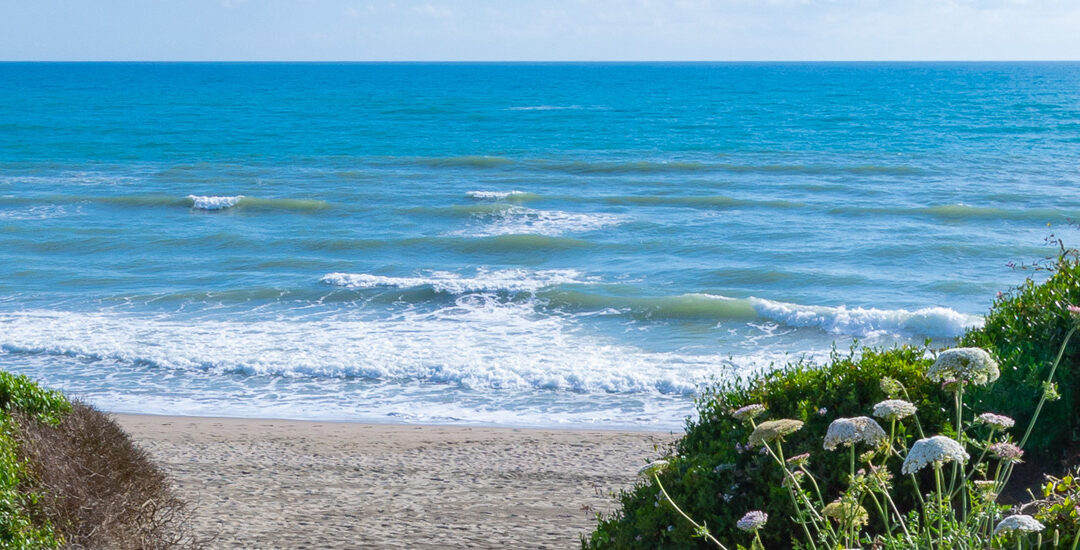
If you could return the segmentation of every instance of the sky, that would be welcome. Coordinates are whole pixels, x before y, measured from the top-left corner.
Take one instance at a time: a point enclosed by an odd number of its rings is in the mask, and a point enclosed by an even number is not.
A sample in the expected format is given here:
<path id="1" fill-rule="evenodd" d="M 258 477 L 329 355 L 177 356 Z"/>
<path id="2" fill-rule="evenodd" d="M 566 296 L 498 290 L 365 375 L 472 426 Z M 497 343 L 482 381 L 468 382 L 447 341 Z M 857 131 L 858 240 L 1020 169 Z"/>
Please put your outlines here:
<path id="1" fill-rule="evenodd" d="M 429 0 L 0 0 L 0 60 L 277 61 L 590 61 L 893 60 L 1080 60 L 1080 0 Z"/>

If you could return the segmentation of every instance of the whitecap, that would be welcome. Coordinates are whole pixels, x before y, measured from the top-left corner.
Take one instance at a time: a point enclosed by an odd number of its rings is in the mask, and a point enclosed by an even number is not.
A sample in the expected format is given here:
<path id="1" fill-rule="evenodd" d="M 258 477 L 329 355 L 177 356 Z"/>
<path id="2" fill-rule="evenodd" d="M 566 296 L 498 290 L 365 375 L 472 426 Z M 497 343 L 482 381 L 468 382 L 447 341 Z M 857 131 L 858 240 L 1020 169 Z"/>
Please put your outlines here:
<path id="1" fill-rule="evenodd" d="M 583 107 L 579 105 L 568 105 L 564 106 L 556 105 L 534 105 L 532 106 L 522 106 L 510 107 L 505 110 L 512 111 L 540 111 L 563 110 L 581 110 Z"/>
<path id="2" fill-rule="evenodd" d="M 809 306 L 757 298 L 749 298 L 759 315 L 792 327 L 816 327 L 829 333 L 847 335 L 863 338 L 871 338 L 885 336 L 924 336 L 934 338 L 953 338 L 961 335 L 968 330 L 982 325 L 983 320 L 980 316 L 961 313 L 946 307 L 930 307 L 913 310 L 899 309 L 892 310 L 872 308 L 837 306 Z"/>
<path id="3" fill-rule="evenodd" d="M 625 221 L 623 217 L 614 214 L 600 213 L 571 212 L 548 210 L 540 210 L 516 206 L 496 211 L 483 213 L 475 215 L 476 221 L 470 228 L 450 233 L 457 236 L 486 237 L 506 235 L 529 234 L 555 237 L 571 233 L 585 233 L 619 225 Z"/>
<path id="4" fill-rule="evenodd" d="M 110 312 L 90 313 L 38 310 L 0 314 L 0 358 L 5 354 L 77 357 L 88 369 L 100 364 L 105 377 L 117 372 L 117 362 L 129 369 L 147 367 L 228 376 L 234 374 L 325 379 L 363 379 L 386 383 L 432 383 L 496 394 L 509 390 L 572 392 L 577 393 L 635 393 L 691 395 L 721 364 L 716 357 L 655 353 L 581 334 L 565 317 L 537 315 L 531 304 L 503 302 L 484 295 L 460 296 L 453 305 L 434 311 L 410 311 L 389 319 L 369 320 L 347 315 L 318 319 L 268 320 L 201 320 L 119 314 Z"/>
<path id="5" fill-rule="evenodd" d="M 244 197 L 243 195 L 229 196 L 211 196 L 189 195 L 186 198 L 192 202 L 191 207 L 195 209 L 206 210 L 217 210 L 231 208 L 240 202 Z"/>
<path id="6" fill-rule="evenodd" d="M 434 291 L 455 294 L 462 294 L 472 292 L 534 292 L 543 288 L 561 284 L 581 283 L 589 281 L 577 270 L 552 270 L 532 271 L 523 269 L 493 270 L 478 269 L 474 275 L 467 277 L 452 272 L 432 271 L 420 276 L 410 277 L 396 277 L 376 275 L 364 273 L 330 273 L 323 276 L 320 281 L 335 286 L 357 289 L 385 287 L 404 288 L 431 287 Z"/>
<path id="7" fill-rule="evenodd" d="M 51 204 L 49 205 L 40 205 L 8 210 L 0 210 L 0 220 L 18 221 L 41 220 L 50 219 L 65 216 L 70 212 L 63 206 Z M 81 208 L 76 206 L 74 213 L 81 213 Z"/>
<path id="8" fill-rule="evenodd" d="M 529 195 L 529 193 L 517 190 L 507 191 L 489 191 L 476 190 L 472 191 L 468 191 L 465 195 L 471 198 L 481 200 L 503 200 L 513 196 Z"/>

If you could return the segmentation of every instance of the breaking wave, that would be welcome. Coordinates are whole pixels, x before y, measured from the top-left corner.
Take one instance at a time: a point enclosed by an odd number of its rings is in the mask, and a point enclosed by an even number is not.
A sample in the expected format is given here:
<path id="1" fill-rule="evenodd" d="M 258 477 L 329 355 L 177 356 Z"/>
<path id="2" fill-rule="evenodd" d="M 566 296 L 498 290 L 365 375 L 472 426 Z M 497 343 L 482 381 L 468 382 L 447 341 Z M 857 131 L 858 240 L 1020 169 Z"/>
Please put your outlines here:
<path id="1" fill-rule="evenodd" d="M 553 210 L 541 210 L 514 206 L 509 208 L 494 210 L 476 215 L 476 222 L 469 228 L 453 232 L 452 235 L 474 237 L 489 237 L 507 235 L 539 235 L 556 237 L 570 233 L 584 233 L 618 225 L 623 222 L 623 217 L 613 214 L 557 211 Z"/>
<path id="2" fill-rule="evenodd" d="M 528 305 L 471 295 L 458 298 L 453 305 L 431 312 L 406 312 L 393 319 L 367 320 L 346 317 L 311 320 L 187 320 L 108 313 L 83 313 L 43 310 L 33 310 L 0 314 L 0 358 L 5 354 L 67 356 L 93 363 L 99 362 L 230 375 L 362 379 L 395 383 L 424 382 L 478 390 L 542 390 L 587 393 L 643 393 L 688 395 L 725 364 L 718 357 L 655 353 L 575 333 L 560 316 L 536 316 Z"/>
<path id="3" fill-rule="evenodd" d="M 523 191 L 516 190 L 508 191 L 491 191 L 473 190 L 466 193 L 468 197 L 479 200 L 505 200 L 509 199 L 517 201 L 540 198 L 535 194 Z"/>
<path id="4" fill-rule="evenodd" d="M 189 195 L 186 197 L 191 203 L 191 207 L 195 209 L 206 210 L 219 210 L 233 207 L 239 203 L 244 197 L 243 195 L 231 196 L 207 196 Z"/>
<path id="5" fill-rule="evenodd" d="M 960 336 L 970 328 L 981 326 L 983 318 L 942 307 L 929 307 L 912 310 L 857 307 L 804 305 L 754 297 L 739 298 L 703 293 L 662 296 L 619 295 L 619 285 L 605 285 L 599 278 L 587 276 L 575 270 L 549 270 L 531 271 L 522 269 L 492 270 L 481 269 L 469 277 L 449 272 L 434 271 L 415 276 L 399 277 L 359 273 L 329 273 L 320 278 L 323 283 L 348 289 L 367 289 L 386 288 L 413 289 L 423 288 L 460 297 L 477 293 L 530 294 L 536 298 L 536 306 L 575 313 L 619 315 L 639 319 L 674 319 L 747 322 L 759 320 L 770 321 L 792 328 L 812 328 L 828 334 L 861 338 L 873 338 L 890 336 L 925 337 L 940 339 Z"/>
<path id="6" fill-rule="evenodd" d="M 555 285 L 587 282 L 580 272 L 573 270 L 556 270 L 532 271 L 521 269 L 512 269 L 491 271 L 480 269 L 472 277 L 464 277 L 453 272 L 433 271 L 425 276 L 411 277 L 392 277 L 361 273 L 330 273 L 320 278 L 323 283 L 346 288 L 359 289 L 389 287 L 402 289 L 428 287 L 438 292 L 454 294 L 462 294 L 474 292 L 534 292 L 546 287 Z"/>
<path id="7" fill-rule="evenodd" d="M 319 200 L 297 199 L 269 199 L 249 197 L 243 195 L 229 196 L 208 196 L 188 195 L 185 199 L 187 205 L 194 209 L 211 211 L 232 208 L 237 208 L 257 210 L 269 210 L 316 211 L 326 209 L 330 206 L 327 202 Z"/>

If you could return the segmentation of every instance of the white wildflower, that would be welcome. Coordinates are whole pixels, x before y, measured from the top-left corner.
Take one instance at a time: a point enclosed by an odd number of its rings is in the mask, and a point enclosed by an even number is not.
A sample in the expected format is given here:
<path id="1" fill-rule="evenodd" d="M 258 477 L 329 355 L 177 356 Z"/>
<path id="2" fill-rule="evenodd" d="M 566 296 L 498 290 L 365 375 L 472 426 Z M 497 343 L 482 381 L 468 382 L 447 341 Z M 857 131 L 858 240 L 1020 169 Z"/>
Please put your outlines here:
<path id="1" fill-rule="evenodd" d="M 851 446 L 858 442 L 862 442 L 873 447 L 881 445 L 886 440 L 886 434 L 877 422 L 867 416 L 848 418 L 840 418 L 835 420 L 829 425 L 823 446 L 827 450 L 833 450 L 840 446 Z"/>
<path id="2" fill-rule="evenodd" d="M 748 444 L 752 447 L 769 443 L 779 440 L 786 436 L 799 430 L 803 425 L 802 421 L 790 419 L 781 419 L 779 420 L 765 421 L 758 425 L 748 438 Z"/>
<path id="3" fill-rule="evenodd" d="M 764 512 L 755 510 L 747 513 L 739 520 L 737 521 L 736 526 L 741 530 L 748 532 L 756 531 L 765 525 L 768 519 L 768 515 Z"/>
<path id="4" fill-rule="evenodd" d="M 878 403 L 874 406 L 873 415 L 886 420 L 899 420 L 914 415 L 917 409 L 915 405 L 907 401 L 898 399 L 889 399 Z"/>
<path id="5" fill-rule="evenodd" d="M 927 377 L 933 381 L 942 382 L 953 379 L 976 384 L 987 384 L 998 379 L 999 375 L 999 368 L 997 362 L 984 350 L 980 348 L 954 348 L 943 351 L 926 373 Z"/>
<path id="6" fill-rule="evenodd" d="M 959 442 L 945 436 L 938 435 L 932 437 L 918 440 L 913 445 L 903 463 L 902 474 L 912 474 L 931 464 L 955 461 L 965 463 L 970 457 Z"/>
<path id="7" fill-rule="evenodd" d="M 1029 533 L 1042 531 L 1046 527 L 1032 516 L 1020 514 L 1007 517 L 1000 521 L 994 529 L 994 535 L 1008 534 L 1016 532 L 1023 533 Z"/>
<path id="8" fill-rule="evenodd" d="M 991 413 L 982 413 L 975 420 L 976 423 L 984 424 L 996 430 L 1005 430 L 1014 426 L 1015 422 L 1012 418 L 1002 415 Z"/>
<path id="9" fill-rule="evenodd" d="M 665 470 L 669 466 L 669 462 L 666 460 L 657 460 L 647 464 L 640 469 L 639 470 L 639 475 L 643 477 L 649 478 Z"/>
<path id="10" fill-rule="evenodd" d="M 751 404 L 738 408 L 731 413 L 734 418 L 741 422 L 746 422 L 761 415 L 766 411 L 766 407 L 761 404 Z"/>

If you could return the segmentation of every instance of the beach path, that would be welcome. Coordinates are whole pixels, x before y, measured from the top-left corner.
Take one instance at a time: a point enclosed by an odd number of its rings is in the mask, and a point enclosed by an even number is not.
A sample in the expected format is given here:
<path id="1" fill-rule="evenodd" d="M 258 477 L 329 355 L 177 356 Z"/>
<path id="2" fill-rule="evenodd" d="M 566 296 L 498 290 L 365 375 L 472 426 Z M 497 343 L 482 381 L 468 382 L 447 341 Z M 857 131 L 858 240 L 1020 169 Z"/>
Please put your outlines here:
<path id="1" fill-rule="evenodd" d="M 173 477 L 182 496 L 196 507 L 195 526 L 201 534 L 216 535 L 215 548 L 287 549 L 403 548 L 578 548 L 580 535 L 595 526 L 594 512 L 611 510 L 616 505 L 609 492 L 630 487 L 644 459 L 656 456 L 676 436 L 663 433 L 398 425 L 126 415 L 116 415 L 117 422 Z"/>

